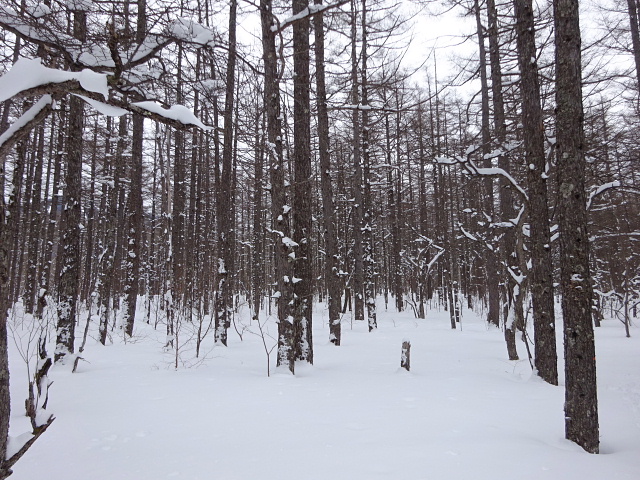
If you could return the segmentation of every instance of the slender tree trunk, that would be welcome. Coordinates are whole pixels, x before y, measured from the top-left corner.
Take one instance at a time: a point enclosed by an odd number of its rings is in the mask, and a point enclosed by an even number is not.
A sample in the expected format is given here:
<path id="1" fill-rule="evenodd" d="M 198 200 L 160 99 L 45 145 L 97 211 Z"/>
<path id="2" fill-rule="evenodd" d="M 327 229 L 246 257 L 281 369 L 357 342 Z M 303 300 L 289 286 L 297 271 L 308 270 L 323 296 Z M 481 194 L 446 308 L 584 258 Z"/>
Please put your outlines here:
<path id="1" fill-rule="evenodd" d="M 224 128 L 222 170 L 217 206 L 219 246 L 218 267 L 218 282 L 215 321 L 215 342 L 227 346 L 227 330 L 230 325 L 233 312 L 233 277 L 235 268 L 233 250 L 233 237 L 234 219 L 232 215 L 234 198 L 233 179 L 233 124 L 235 81 L 236 44 L 236 20 L 237 4 L 236 0 L 231 0 L 229 22 L 229 52 L 226 76 L 226 88 L 224 118 Z"/>
<path id="2" fill-rule="evenodd" d="M 322 198 L 322 209 L 324 222 L 325 260 L 325 277 L 327 284 L 327 299 L 329 315 L 329 330 L 330 342 L 339 347 L 341 340 L 340 307 L 341 293 L 341 285 L 339 273 L 337 238 L 335 223 L 335 208 L 331 178 L 331 161 L 329 147 L 329 122 L 327 109 L 325 75 L 324 26 L 324 18 L 321 13 L 314 17 L 316 80 L 316 96 L 318 115 L 318 141 Z M 315 5 L 322 5 L 322 0 L 315 0 Z"/>
<path id="3" fill-rule="evenodd" d="M 272 203 L 272 228 L 275 240 L 275 271 L 277 290 L 275 295 L 278 309 L 278 343 L 277 366 L 286 366 L 293 374 L 295 370 L 294 328 L 292 311 L 293 293 L 293 285 L 291 281 L 293 277 L 292 258 L 290 254 L 295 252 L 294 243 L 290 236 L 289 216 L 291 208 L 287 204 L 282 136 L 282 123 L 278 69 L 278 58 L 276 53 L 275 34 L 270 27 L 275 26 L 271 0 L 261 0 L 260 4 L 263 50 L 263 58 L 265 73 L 265 110 L 267 118 L 267 150 L 269 161 Z"/>
<path id="4" fill-rule="evenodd" d="M 11 412 L 8 351 L 7 319 L 9 304 L 9 294 L 8 290 L 9 278 L 9 256 L 10 252 L 9 247 L 11 238 L 10 229 L 6 221 L 6 208 L 4 199 L 4 195 L 0 195 L 0 317 L 0 478 L 4 478 L 3 473 L 4 467 L 3 463 L 7 456 L 7 447 L 10 417 Z M 4 168 L 2 167 L 1 175 L 4 177 Z"/>
<path id="5" fill-rule="evenodd" d="M 531 0 L 514 0 L 515 9 L 518 53 L 521 78 L 522 114 L 525 160 L 528 174 L 527 178 L 529 202 L 530 238 L 532 266 L 530 282 L 532 298 L 535 342 L 535 364 L 538 375 L 550 384 L 557 385 L 558 381 L 553 288 L 552 264 L 550 243 L 549 214 L 547 201 L 546 166 L 544 147 L 544 132 L 536 58 L 534 19 Z"/>
<path id="6" fill-rule="evenodd" d="M 66 356 L 74 353 L 75 327 L 80 275 L 80 238 L 82 159 L 83 137 L 84 101 L 74 96 L 70 100 L 69 123 L 67 145 L 67 167 L 65 177 L 65 183 L 64 202 L 61 221 L 64 228 L 61 240 L 62 251 L 61 256 L 62 267 L 58 283 L 58 315 L 56 349 L 54 357 L 56 362 L 63 362 Z M 86 12 L 80 11 L 73 11 L 73 25 L 74 37 L 82 42 L 86 41 Z"/>
<path id="7" fill-rule="evenodd" d="M 306 16 L 293 24 L 294 102 L 294 150 L 293 154 L 294 168 L 293 226 L 294 242 L 297 243 L 295 260 L 293 264 L 295 309 L 294 320 L 296 351 L 296 359 L 305 360 L 313 364 L 312 325 L 313 285 L 312 256 L 312 223 L 311 192 L 312 188 L 310 116 L 309 33 L 310 19 Z M 308 0 L 292 0 L 292 10 L 293 16 L 302 12 L 308 7 Z"/>
<path id="8" fill-rule="evenodd" d="M 486 56 L 485 37 L 484 29 L 481 20 L 479 1 L 475 0 L 474 6 L 479 47 L 480 78 L 481 82 L 482 117 L 481 121 L 482 149 L 483 158 L 487 158 L 487 167 L 491 167 L 491 160 L 488 155 L 491 151 L 490 111 Z M 490 324 L 499 325 L 500 302 L 498 269 L 496 255 L 489 250 L 485 256 L 487 277 L 488 309 L 487 320 Z M 485 194 L 483 207 L 487 215 L 493 216 L 494 212 L 493 203 L 493 180 L 490 176 L 484 179 Z"/>
<path id="9" fill-rule="evenodd" d="M 353 180 L 353 187 L 355 204 L 353 208 L 352 220 L 353 230 L 353 267 L 352 286 L 354 301 L 354 320 L 364 320 L 364 301 L 363 292 L 364 286 L 363 241 L 362 237 L 363 219 L 363 176 L 360 144 L 361 140 L 360 105 L 358 66 L 357 41 L 357 15 L 358 11 L 357 0 L 351 0 L 351 76 L 352 88 L 351 93 L 352 115 L 352 159 L 354 167 Z"/>
<path id="10" fill-rule="evenodd" d="M 40 272 L 39 285 L 41 291 L 38 293 L 39 297 L 36 312 L 38 316 L 42 315 L 44 306 L 43 296 L 50 291 L 51 282 L 51 272 L 56 271 L 53 253 L 55 232 L 58 226 L 59 222 L 56 221 L 58 216 L 58 208 L 60 204 L 59 191 L 61 173 L 62 157 L 65 146 L 66 121 L 66 110 L 64 101 L 62 101 L 60 107 L 60 116 L 58 124 L 57 138 L 55 144 L 54 167 L 52 183 L 52 194 L 44 239 L 44 245 L 43 264 Z"/>
<path id="11" fill-rule="evenodd" d="M 640 90 L 640 36 L 638 16 L 637 0 L 627 0 L 630 25 L 630 29 L 632 40 L 632 44 L 636 73 L 637 88 Z"/>
<path id="12" fill-rule="evenodd" d="M 124 313 L 124 327 L 126 335 L 132 336 L 135 318 L 135 314 L 140 280 L 140 261 L 143 223 L 142 184 L 143 163 L 144 117 L 138 114 L 134 114 L 132 128 L 132 142 L 130 176 L 130 190 L 127 208 L 127 233 L 125 266 L 126 265 L 124 290 L 126 306 Z M 146 0 L 137 0 L 138 13 L 137 11 L 136 42 L 140 46 L 144 41 L 146 30 Z"/>
<path id="13" fill-rule="evenodd" d="M 185 225 L 186 205 L 186 184 L 185 133 L 181 130 L 175 131 L 174 152 L 173 191 L 173 202 L 171 216 L 171 238 L 172 270 L 171 288 L 172 308 L 180 309 L 184 307 L 185 287 L 185 259 L 186 251 L 184 243 L 186 229 Z M 179 43 L 177 61 L 178 69 L 176 83 L 176 102 L 181 105 L 183 101 L 183 80 L 182 69 L 184 54 L 183 46 Z"/>
<path id="14" fill-rule="evenodd" d="M 42 223 L 42 204 L 41 200 L 42 192 L 42 181 L 44 157 L 44 126 L 41 125 L 38 129 L 38 143 L 36 157 L 36 163 L 32 186 L 31 203 L 31 219 L 28 226 L 29 232 L 27 238 L 28 245 L 27 266 L 27 273 L 24 296 L 25 310 L 30 313 L 34 312 L 37 293 L 37 268 L 41 235 L 40 235 Z"/>
<path id="15" fill-rule="evenodd" d="M 256 105 L 255 131 L 254 135 L 255 147 L 254 176 L 253 201 L 253 247 L 252 270 L 252 288 L 253 306 L 256 318 L 258 318 L 264 293 L 265 267 L 264 229 L 263 214 L 263 197 L 264 165 L 264 139 L 261 131 L 264 131 L 264 123 L 261 118 L 260 108 Z"/>
<path id="16" fill-rule="evenodd" d="M 589 264 L 589 241 L 587 233 L 585 182 L 585 168 L 584 119 L 581 84 L 581 41 L 579 25 L 579 0 L 554 0 L 554 9 L 556 77 L 556 120 L 558 187 L 560 200 L 557 207 L 560 238 L 560 260 L 565 363 L 565 438 L 575 442 L 590 453 L 599 453 L 598 409 L 594 336 L 591 313 L 592 303 L 592 291 Z"/>
<path id="17" fill-rule="evenodd" d="M 361 79 L 362 101 L 362 152 L 363 180 L 362 185 L 363 191 L 363 212 L 362 235 L 364 278 L 364 293 L 367 310 L 368 327 L 370 332 L 377 328 L 375 280 L 375 268 L 373 236 L 374 219 L 372 211 L 371 170 L 369 145 L 370 129 L 368 118 L 368 78 L 367 65 L 368 59 L 367 40 L 367 15 L 366 0 L 362 0 L 362 49 L 361 53 L 362 63 Z"/>

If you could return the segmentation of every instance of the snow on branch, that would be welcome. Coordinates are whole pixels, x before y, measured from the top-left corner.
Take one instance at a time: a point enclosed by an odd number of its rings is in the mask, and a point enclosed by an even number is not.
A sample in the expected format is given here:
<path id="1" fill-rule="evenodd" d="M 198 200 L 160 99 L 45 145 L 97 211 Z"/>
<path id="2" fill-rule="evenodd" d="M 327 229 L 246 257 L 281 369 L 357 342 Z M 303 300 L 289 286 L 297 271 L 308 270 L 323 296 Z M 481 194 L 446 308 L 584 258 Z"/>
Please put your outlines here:
<path id="1" fill-rule="evenodd" d="M 349 2 L 349 0 L 341 0 L 332 4 L 320 5 L 310 5 L 299 12 L 298 13 L 287 18 L 281 22 L 276 19 L 275 25 L 271 26 L 271 31 L 275 33 L 279 33 L 286 29 L 289 26 L 303 19 L 322 13 L 327 10 L 339 7 Z"/>
<path id="2" fill-rule="evenodd" d="M 461 164 L 470 175 L 478 175 L 498 177 L 502 177 L 509 181 L 512 185 L 522 196 L 528 202 L 528 196 L 526 192 L 510 174 L 502 168 L 494 167 L 479 167 L 470 159 L 471 155 L 480 147 L 469 147 L 466 151 L 464 156 L 458 156 L 454 158 L 444 157 L 436 157 L 436 163 L 443 165 L 453 165 L 458 163 Z"/>
<path id="3" fill-rule="evenodd" d="M 467 231 L 460 225 L 459 227 L 464 236 L 469 239 L 473 241 L 478 242 L 479 240 L 473 235 L 469 232 Z"/>
<path id="4" fill-rule="evenodd" d="M 75 94 L 101 113 L 110 116 L 119 116 L 129 112 L 137 113 L 160 122 L 171 125 L 176 128 L 182 128 L 194 126 L 203 130 L 213 129 L 203 123 L 186 106 L 174 105 L 167 109 L 152 101 L 141 101 L 134 103 L 121 98 L 110 98 L 108 78 L 107 74 L 97 73 L 87 69 L 80 72 L 72 72 L 49 68 L 42 65 L 40 59 L 32 59 L 20 58 L 10 70 L 0 77 L 0 102 L 13 98 L 36 96 L 42 96 L 39 101 L 18 118 L 0 137 L 0 158 L 4 157 L 17 142 L 48 115 L 52 109 L 55 100 L 66 94 Z"/>
<path id="5" fill-rule="evenodd" d="M 207 126 L 200 121 L 194 114 L 193 112 L 186 107 L 181 105 L 172 105 L 168 110 L 153 101 L 134 102 L 132 105 L 170 120 L 174 120 L 183 124 L 196 126 L 204 130 L 212 130 L 212 127 Z"/>
<path id="6" fill-rule="evenodd" d="M 188 18 L 178 17 L 173 22 L 168 28 L 168 31 L 179 40 L 204 46 L 215 46 L 214 31 Z"/>
<path id="7" fill-rule="evenodd" d="M 610 189 L 620 187 L 622 182 L 616 180 L 611 182 L 606 183 L 594 188 L 589 194 L 586 205 L 586 210 L 589 210 L 595 197 Z"/>
<path id="8" fill-rule="evenodd" d="M 32 433 L 26 433 L 15 438 L 10 437 L 7 448 L 7 454 L 5 459 L 0 459 L 0 478 L 6 478 L 12 473 L 11 468 L 33 445 L 38 438 L 48 429 L 55 419 L 55 418 L 52 414 L 44 424 L 37 426 Z"/>
<path id="9" fill-rule="evenodd" d="M 0 137 L 0 158 L 4 158 L 17 141 L 18 141 L 30 132 L 32 128 L 45 118 L 49 114 L 52 109 L 53 103 L 53 98 L 49 95 L 45 95 L 14 122 Z"/>
<path id="10" fill-rule="evenodd" d="M 4 146 L 18 131 L 26 126 L 36 118 L 44 110 L 51 107 L 53 100 L 50 95 L 45 95 L 35 104 L 23 114 L 4 132 L 0 136 L 0 151 Z"/>
<path id="11" fill-rule="evenodd" d="M 431 260 L 428 264 L 426 268 L 428 274 L 431 270 L 433 266 L 441 256 L 445 253 L 445 249 L 441 247 L 434 245 L 437 248 L 439 248 L 439 250 L 436 254 Z"/>
<path id="12" fill-rule="evenodd" d="M 102 95 L 105 99 L 109 97 L 107 75 L 94 72 L 87 69 L 77 72 L 64 71 L 43 66 L 40 59 L 19 58 L 9 71 L 0 77 L 0 102 L 7 100 L 23 92 L 43 85 L 61 83 L 76 79 L 84 90 Z"/>

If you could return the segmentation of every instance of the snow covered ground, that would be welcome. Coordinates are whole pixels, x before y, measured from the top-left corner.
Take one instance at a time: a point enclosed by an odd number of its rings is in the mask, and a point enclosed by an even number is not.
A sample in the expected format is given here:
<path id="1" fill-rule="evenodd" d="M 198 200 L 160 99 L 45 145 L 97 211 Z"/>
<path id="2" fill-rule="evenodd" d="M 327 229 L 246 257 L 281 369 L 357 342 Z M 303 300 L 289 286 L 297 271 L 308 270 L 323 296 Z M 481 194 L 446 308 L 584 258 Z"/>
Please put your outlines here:
<path id="1" fill-rule="evenodd" d="M 640 474 L 640 332 L 636 327 L 628 340 L 619 321 L 607 320 L 597 331 L 597 347 L 601 437 L 601 455 L 590 455 L 564 439 L 563 388 L 550 386 L 532 376 L 523 342 L 518 344 L 521 361 L 509 363 L 501 331 L 489 327 L 471 311 L 465 311 L 460 330 L 450 330 L 447 312 L 430 310 L 426 320 L 416 320 L 411 313 L 385 312 L 382 303 L 379 309 L 379 330 L 368 334 L 366 323 L 343 319 L 343 346 L 336 348 L 328 342 L 327 314 L 319 304 L 314 323 L 315 366 L 300 366 L 295 377 L 272 368 L 272 377 L 267 377 L 266 357 L 261 338 L 245 330 L 243 340 L 231 329 L 229 348 L 213 347 L 211 336 L 204 341 L 205 360 L 199 363 L 187 349 L 181 352 L 180 367 L 175 370 L 173 352 L 163 352 L 165 334 L 139 321 L 133 340 L 126 343 L 116 334 L 111 345 L 103 348 L 91 337 L 75 375 L 66 366 L 53 368 L 49 408 L 58 419 L 15 466 L 12 479 L 95 480 L 109 479 L 136 480 L 182 479 L 251 480 L 374 480 L 378 479 L 481 480 L 583 480 L 609 478 L 639 480 Z M 23 404 L 26 391 L 26 368 L 14 345 L 11 350 L 12 410 L 12 435 L 28 430 Z M 399 369 L 402 339 L 411 339 L 411 373 Z M 254 320 L 251 331 L 258 333 Z"/>

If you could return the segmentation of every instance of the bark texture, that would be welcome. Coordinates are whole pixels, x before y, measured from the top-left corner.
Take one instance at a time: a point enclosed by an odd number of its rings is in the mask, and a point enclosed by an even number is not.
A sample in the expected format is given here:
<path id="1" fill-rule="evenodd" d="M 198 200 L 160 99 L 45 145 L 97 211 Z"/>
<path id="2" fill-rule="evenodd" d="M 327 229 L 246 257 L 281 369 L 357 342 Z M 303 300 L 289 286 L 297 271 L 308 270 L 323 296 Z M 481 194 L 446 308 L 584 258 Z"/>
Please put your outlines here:
<path id="1" fill-rule="evenodd" d="M 309 36 L 310 16 L 305 16 L 293 24 L 294 102 L 294 181 L 293 230 L 296 247 L 296 255 L 293 267 L 294 272 L 293 285 L 295 302 L 294 325 L 295 331 L 296 359 L 303 360 L 313 363 L 312 328 L 313 277 L 311 257 L 312 221 L 311 197 L 309 193 L 312 189 L 310 114 Z M 309 0 L 292 0 L 292 12 L 294 16 L 308 8 Z"/>
<path id="2" fill-rule="evenodd" d="M 271 0 L 261 0 L 260 5 L 265 81 L 264 91 L 265 111 L 267 119 L 267 157 L 269 162 L 271 197 L 272 230 L 275 241 L 274 257 L 274 268 L 276 279 L 276 296 L 278 315 L 278 342 L 277 365 L 286 367 L 295 374 L 294 327 L 291 307 L 293 300 L 292 276 L 293 271 L 292 264 L 293 259 L 290 255 L 293 251 L 294 243 L 290 236 L 289 214 L 290 208 L 286 202 L 285 171 L 283 159 L 282 126 L 278 69 L 278 58 L 276 52 L 275 33 L 271 28 L 274 24 Z"/>
<path id="3" fill-rule="evenodd" d="M 318 144 L 324 225 L 325 257 L 325 279 L 327 287 L 329 319 L 329 330 L 330 342 L 339 347 L 341 341 L 340 302 L 341 282 L 338 274 L 339 270 L 337 239 L 335 221 L 335 208 L 333 194 L 331 174 L 331 161 L 329 147 L 329 123 L 326 97 L 324 37 L 324 18 L 321 13 L 314 17 L 316 80 L 316 97 L 318 114 Z M 315 0 L 315 5 L 322 5 L 322 0 Z"/>
<path id="4" fill-rule="evenodd" d="M 544 147 L 544 129 L 540 99 L 540 89 L 537 69 L 533 10 L 531 0 L 515 0 L 514 4 L 517 22 L 516 26 L 519 63 L 521 75 L 522 115 L 525 158 L 528 174 L 527 179 L 529 202 L 530 238 L 532 265 L 530 276 L 530 284 L 532 299 L 535 342 L 535 364 L 538 375 L 547 382 L 554 385 L 558 383 L 552 268 L 546 177 L 546 165 Z"/>
<path id="5" fill-rule="evenodd" d="M 590 453 L 599 453 L 599 435 L 594 335 L 591 315 L 592 291 L 589 267 L 589 242 L 587 232 L 586 201 L 585 190 L 584 119 L 581 86 L 581 40 L 579 26 L 579 0 L 554 0 L 554 15 L 556 58 L 556 122 L 559 201 L 558 208 L 560 239 L 560 256 L 566 387 L 565 398 L 565 438 L 575 442 Z"/>
<path id="6" fill-rule="evenodd" d="M 229 52 L 226 76 L 226 90 L 225 101 L 222 170 L 220 186 L 217 205 L 219 245 L 218 268 L 218 288 L 216 302 L 215 331 L 215 338 L 217 342 L 227 345 L 227 331 L 230 325 L 233 312 L 233 284 L 232 280 L 235 267 L 233 251 L 233 207 L 233 120 L 236 52 L 236 28 L 237 2 L 232 0 L 230 5 L 229 28 Z"/>

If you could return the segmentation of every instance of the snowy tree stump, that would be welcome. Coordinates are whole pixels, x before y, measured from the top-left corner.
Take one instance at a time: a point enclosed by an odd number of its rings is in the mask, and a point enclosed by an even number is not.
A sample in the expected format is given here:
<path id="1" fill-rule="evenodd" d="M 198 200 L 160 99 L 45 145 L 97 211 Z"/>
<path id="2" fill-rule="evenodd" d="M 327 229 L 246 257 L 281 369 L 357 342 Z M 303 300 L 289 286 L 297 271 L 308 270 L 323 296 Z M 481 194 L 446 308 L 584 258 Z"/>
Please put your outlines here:
<path id="1" fill-rule="evenodd" d="M 410 349 L 411 345 L 409 340 L 404 340 L 402 344 L 401 364 L 401 368 L 403 368 L 408 371 L 410 371 Z"/>

